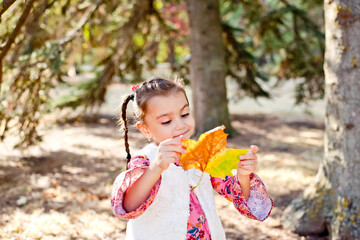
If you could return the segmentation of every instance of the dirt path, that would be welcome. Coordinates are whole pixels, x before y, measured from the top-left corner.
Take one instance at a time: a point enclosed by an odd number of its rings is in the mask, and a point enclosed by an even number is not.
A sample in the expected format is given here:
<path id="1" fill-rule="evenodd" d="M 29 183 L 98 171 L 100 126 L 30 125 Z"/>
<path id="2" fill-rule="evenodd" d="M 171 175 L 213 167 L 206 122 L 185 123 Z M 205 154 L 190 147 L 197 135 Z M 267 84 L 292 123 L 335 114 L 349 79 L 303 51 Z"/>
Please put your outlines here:
<path id="1" fill-rule="evenodd" d="M 86 119 L 82 122 L 74 122 L 51 126 L 44 130 L 44 142 L 38 147 L 30 149 L 25 153 L 7 150 L 4 145 L 0 145 L 0 191 L 2 195 L 0 202 L 0 239 L 124 239 L 126 222 L 114 217 L 110 209 L 110 193 L 114 179 L 125 166 L 122 134 L 117 129 L 114 117 L 103 116 L 96 119 Z M 229 140 L 229 147 L 245 148 L 252 144 L 256 144 L 260 147 L 259 162 L 257 173 L 263 180 L 275 204 L 271 216 L 262 223 L 248 219 L 238 214 L 231 204 L 221 197 L 216 196 L 218 210 L 229 240 L 243 239 L 326 239 L 324 238 L 303 238 L 284 229 L 280 220 L 283 210 L 290 201 L 300 195 L 304 188 L 312 182 L 322 155 L 323 125 L 316 122 L 288 120 L 279 117 L 268 115 L 233 115 L 232 123 L 241 135 Z M 130 133 L 130 145 L 133 152 L 146 144 L 146 140 L 132 127 Z"/>

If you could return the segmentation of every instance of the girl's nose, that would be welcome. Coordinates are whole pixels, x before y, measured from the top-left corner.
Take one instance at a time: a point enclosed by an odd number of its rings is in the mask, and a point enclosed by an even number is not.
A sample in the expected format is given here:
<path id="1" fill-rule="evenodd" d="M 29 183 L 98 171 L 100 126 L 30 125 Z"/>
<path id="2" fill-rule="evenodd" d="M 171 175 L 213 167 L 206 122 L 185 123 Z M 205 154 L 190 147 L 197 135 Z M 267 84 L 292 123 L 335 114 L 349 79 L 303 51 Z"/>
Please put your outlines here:
<path id="1" fill-rule="evenodd" d="M 176 122 L 176 126 L 175 124 L 177 130 L 178 128 L 180 130 L 184 128 L 185 126 L 184 120 L 183 122 L 182 119 L 178 119 Z"/>

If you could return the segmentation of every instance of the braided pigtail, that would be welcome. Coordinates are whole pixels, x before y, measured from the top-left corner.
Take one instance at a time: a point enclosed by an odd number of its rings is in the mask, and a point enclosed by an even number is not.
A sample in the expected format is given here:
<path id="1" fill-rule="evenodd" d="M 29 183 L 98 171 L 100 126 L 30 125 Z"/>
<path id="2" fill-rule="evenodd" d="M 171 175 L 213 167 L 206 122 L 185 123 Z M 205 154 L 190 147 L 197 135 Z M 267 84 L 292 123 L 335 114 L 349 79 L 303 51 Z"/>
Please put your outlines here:
<path id="1" fill-rule="evenodd" d="M 121 116 L 122 120 L 124 133 L 125 149 L 127 153 L 127 157 L 126 155 L 127 160 L 126 169 L 128 169 L 128 163 L 129 163 L 131 158 L 129 145 L 128 140 L 128 127 L 126 113 L 127 106 L 130 100 L 134 100 L 134 94 L 130 94 L 125 98 L 123 103 L 122 106 L 122 112 Z"/>

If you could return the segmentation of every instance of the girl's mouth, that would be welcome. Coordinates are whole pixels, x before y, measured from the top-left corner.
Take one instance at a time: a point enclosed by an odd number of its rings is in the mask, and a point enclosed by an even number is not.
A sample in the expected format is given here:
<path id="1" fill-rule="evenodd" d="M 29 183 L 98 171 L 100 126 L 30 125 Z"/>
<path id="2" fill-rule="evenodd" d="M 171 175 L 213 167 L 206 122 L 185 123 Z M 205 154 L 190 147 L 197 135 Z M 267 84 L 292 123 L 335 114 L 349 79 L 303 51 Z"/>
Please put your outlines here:
<path id="1" fill-rule="evenodd" d="M 188 130 L 185 132 L 180 134 L 173 137 L 174 138 L 178 137 L 183 136 L 190 131 Z"/>

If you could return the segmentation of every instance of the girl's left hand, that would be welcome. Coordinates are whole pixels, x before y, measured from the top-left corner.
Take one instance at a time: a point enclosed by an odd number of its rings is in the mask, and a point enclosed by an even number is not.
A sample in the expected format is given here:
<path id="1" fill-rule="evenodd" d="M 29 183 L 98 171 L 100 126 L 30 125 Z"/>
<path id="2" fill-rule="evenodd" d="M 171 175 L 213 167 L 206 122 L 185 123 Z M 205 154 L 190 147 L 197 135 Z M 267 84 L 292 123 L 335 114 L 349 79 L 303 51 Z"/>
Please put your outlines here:
<path id="1" fill-rule="evenodd" d="M 257 153 L 259 148 L 255 145 L 251 145 L 250 148 L 250 149 L 247 154 L 243 155 L 240 155 L 239 159 L 240 159 L 239 163 L 237 165 L 237 171 L 238 175 L 244 175 L 242 176 L 249 175 L 255 171 L 256 170 L 257 162 L 257 157 L 256 153 Z"/>

